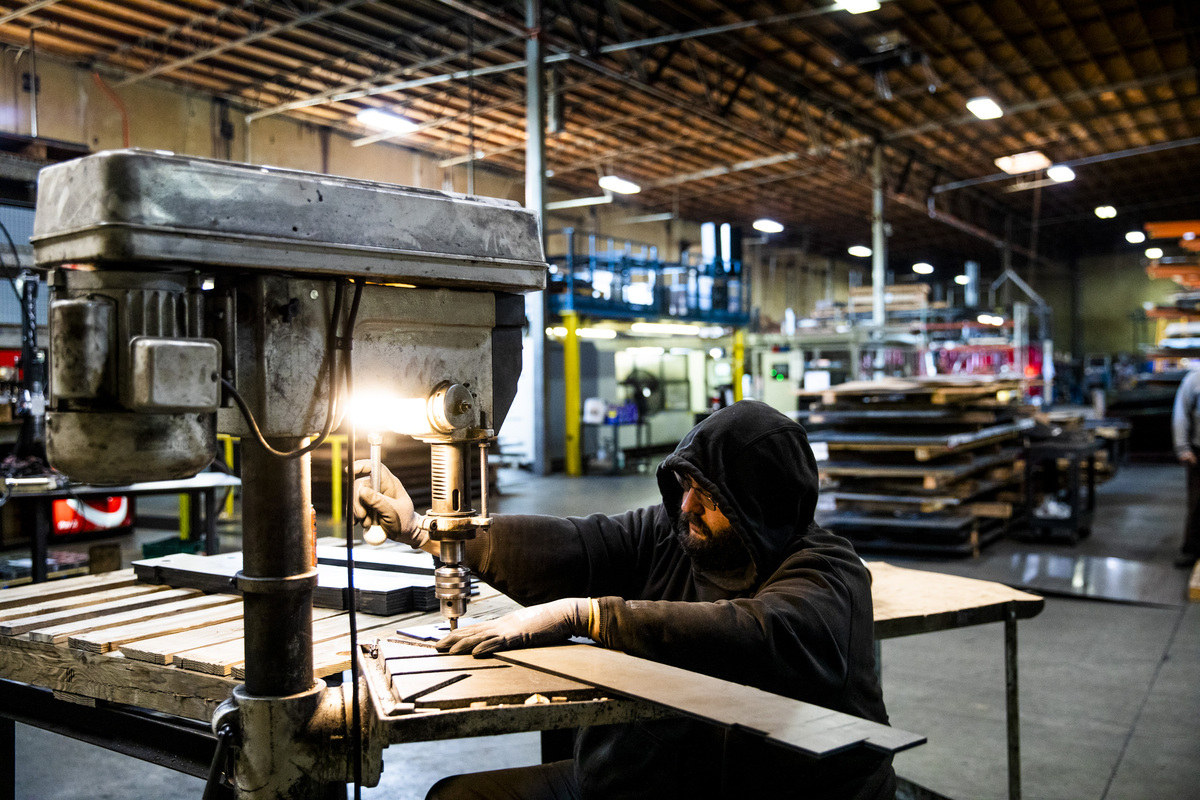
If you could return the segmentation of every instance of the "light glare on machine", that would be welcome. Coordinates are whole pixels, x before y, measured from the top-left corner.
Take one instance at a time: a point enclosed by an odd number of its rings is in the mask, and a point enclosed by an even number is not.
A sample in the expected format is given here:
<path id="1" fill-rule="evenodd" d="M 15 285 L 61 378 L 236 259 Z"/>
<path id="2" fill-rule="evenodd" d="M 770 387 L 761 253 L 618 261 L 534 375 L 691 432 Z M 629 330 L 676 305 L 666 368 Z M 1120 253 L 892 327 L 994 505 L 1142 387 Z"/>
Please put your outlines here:
<path id="1" fill-rule="evenodd" d="M 439 546 L 440 564 L 435 571 L 435 592 L 442 613 L 453 629 L 465 612 L 471 589 L 469 570 L 464 566 L 466 542 L 492 523 L 488 513 L 487 450 L 494 431 L 480 427 L 478 405 L 467 386 L 446 381 L 437 386 L 427 399 L 393 399 L 380 392 L 356 394 L 354 403 L 356 419 L 368 427 L 372 466 L 372 488 L 379 492 L 382 442 L 381 430 L 386 429 L 413 436 L 431 447 L 431 506 L 419 524 Z M 478 447 L 480 475 L 480 511 L 471 508 L 471 447 Z M 383 542 L 382 531 L 369 520 L 364 523 L 364 538 L 370 545 Z"/>

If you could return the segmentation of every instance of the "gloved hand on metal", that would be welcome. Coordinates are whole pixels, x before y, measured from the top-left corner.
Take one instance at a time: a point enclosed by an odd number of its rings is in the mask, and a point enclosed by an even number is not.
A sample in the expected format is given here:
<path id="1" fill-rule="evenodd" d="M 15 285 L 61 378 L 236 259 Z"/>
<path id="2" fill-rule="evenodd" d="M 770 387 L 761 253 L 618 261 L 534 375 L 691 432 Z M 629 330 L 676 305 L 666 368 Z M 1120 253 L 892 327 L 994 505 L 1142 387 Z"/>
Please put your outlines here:
<path id="1" fill-rule="evenodd" d="M 400 481 L 385 467 L 381 467 L 380 492 L 375 492 L 370 485 L 371 460 L 363 459 L 355 462 L 354 467 L 357 478 L 354 485 L 353 515 L 356 521 L 360 522 L 367 517 L 368 511 L 373 515 L 375 523 L 382 527 L 388 538 L 418 549 L 424 549 L 430 540 L 428 532 L 420 527 L 422 517 L 415 510 L 412 500 Z"/>
<path id="2" fill-rule="evenodd" d="M 574 636 L 588 636 L 591 605 L 587 598 L 565 598 L 547 603 L 528 607 L 493 620 L 470 625 L 452 632 L 436 643 L 437 650 L 451 654 L 485 655 L 494 651 L 559 644 Z"/>

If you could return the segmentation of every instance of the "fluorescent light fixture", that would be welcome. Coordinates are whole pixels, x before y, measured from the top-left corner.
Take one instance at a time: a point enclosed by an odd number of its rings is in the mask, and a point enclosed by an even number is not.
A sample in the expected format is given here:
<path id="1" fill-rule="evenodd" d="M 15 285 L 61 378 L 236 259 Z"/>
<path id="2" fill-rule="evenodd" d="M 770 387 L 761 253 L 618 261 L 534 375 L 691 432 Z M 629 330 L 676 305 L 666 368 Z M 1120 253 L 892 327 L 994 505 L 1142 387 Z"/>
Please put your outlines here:
<path id="1" fill-rule="evenodd" d="M 1004 172 L 1011 175 L 1022 174 L 1045 169 L 1053 163 L 1040 151 L 1034 150 L 998 158 L 994 160 L 995 165 Z"/>
<path id="2" fill-rule="evenodd" d="M 852 256 L 864 258 L 872 256 L 872 250 L 866 246 L 860 245 L 855 245 L 850 247 L 849 247 L 847 252 Z"/>
<path id="3" fill-rule="evenodd" d="M 977 321 L 982 324 L 986 324 L 994 326 L 1000 326 L 1004 324 L 1004 318 L 1001 316 L 986 314 L 981 314 L 977 316 Z"/>
<path id="4" fill-rule="evenodd" d="M 751 224 L 754 229 L 764 233 L 779 233 L 784 230 L 784 226 L 779 222 L 769 219 L 764 218 L 756 220 Z"/>
<path id="5" fill-rule="evenodd" d="M 1162 258 L 1163 254 L 1163 250 L 1161 248 L 1153 247 L 1145 250 L 1145 256 L 1150 259 L 1157 259 Z"/>
<path id="6" fill-rule="evenodd" d="M 1187 231 L 1182 234 L 1182 239 L 1186 241 L 1193 241 L 1196 237 L 1196 233 L 1192 231 Z"/>
<path id="7" fill-rule="evenodd" d="M 971 99 L 967 101 L 966 106 L 969 111 L 977 117 L 985 120 L 998 118 L 1003 116 L 1003 111 L 999 105 L 992 99 L 986 96 L 979 96 Z"/>
<path id="8" fill-rule="evenodd" d="M 1146 234 L 1139 230 L 1133 230 L 1126 233 L 1125 236 L 1126 241 L 1132 244 L 1140 244 L 1146 241 Z"/>
<path id="9" fill-rule="evenodd" d="M 880 3 L 876 0 L 837 0 L 835 5 L 852 14 L 859 14 L 877 10 L 880 8 Z"/>
<path id="10" fill-rule="evenodd" d="M 633 182 L 614 175 L 605 175 L 600 178 L 598 182 L 601 188 L 620 194 L 634 194 L 641 191 L 641 187 L 637 184 Z"/>
<path id="11" fill-rule="evenodd" d="M 589 339 L 612 339 L 616 338 L 617 334 L 615 330 L 607 328 L 581 328 L 576 330 L 576 334 L 582 338 Z"/>
<path id="12" fill-rule="evenodd" d="M 567 329 L 564 327 L 558 326 L 560 327 L 546 327 L 546 334 L 548 335 L 562 338 L 567 335 Z"/>
<path id="13" fill-rule="evenodd" d="M 675 323 L 659 323 L 637 322 L 630 325 L 630 330 L 635 333 L 650 334 L 664 334 L 697 335 L 700 330 L 700 326 Z"/>
<path id="14" fill-rule="evenodd" d="M 963 274 L 959 274 L 954 277 L 954 282 L 959 285 L 968 285 L 970 282 L 970 276 Z"/>
<path id="15" fill-rule="evenodd" d="M 408 133 L 418 128 L 417 123 L 402 116 L 376 108 L 362 110 L 356 114 L 356 118 L 358 122 L 368 127 L 382 131 L 400 134 Z"/>
<path id="16" fill-rule="evenodd" d="M 919 262 L 912 265 L 912 269 L 914 273 L 925 275 L 931 274 L 935 271 L 932 265 L 925 262 Z"/>
<path id="17" fill-rule="evenodd" d="M 665 352 L 664 348 L 659 346 L 640 346 L 636 347 L 626 347 L 626 352 L 652 356 L 661 355 Z"/>
<path id="18" fill-rule="evenodd" d="M 215 289 L 215 280 L 212 278 L 205 278 L 202 282 L 201 289 L 204 291 L 209 291 Z"/>
<path id="19" fill-rule="evenodd" d="M 1110 205 L 1106 205 L 1104 206 L 1099 206 L 1094 209 L 1094 212 L 1097 217 L 1101 219 L 1109 219 L 1114 218 L 1117 214 L 1116 209 Z"/>
<path id="20" fill-rule="evenodd" d="M 721 326 L 708 326 L 700 328 L 698 335 L 702 338 L 719 338 L 725 336 L 725 329 Z"/>
<path id="21" fill-rule="evenodd" d="M 1075 173 L 1070 167 L 1059 164 L 1047 168 L 1047 177 L 1058 183 L 1063 183 L 1072 181 L 1075 177 Z"/>
<path id="22" fill-rule="evenodd" d="M 714 359 L 720 359 L 724 357 L 724 351 L 720 348 L 713 348 L 708 351 L 709 356 Z"/>

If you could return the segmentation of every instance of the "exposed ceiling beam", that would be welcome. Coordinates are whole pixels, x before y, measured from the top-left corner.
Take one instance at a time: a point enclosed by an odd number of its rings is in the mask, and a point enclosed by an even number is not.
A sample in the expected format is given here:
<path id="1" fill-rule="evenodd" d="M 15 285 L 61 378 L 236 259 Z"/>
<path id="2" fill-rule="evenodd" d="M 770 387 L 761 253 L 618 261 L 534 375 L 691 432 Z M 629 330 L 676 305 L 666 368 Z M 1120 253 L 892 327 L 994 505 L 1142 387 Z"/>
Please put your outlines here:
<path id="1" fill-rule="evenodd" d="M 247 121 L 252 121 L 283 112 L 329 103 L 341 102 L 382 93 L 378 88 L 370 85 L 381 80 L 393 80 L 466 56 L 466 51 L 453 51 L 416 63 L 373 75 L 359 80 L 347 82 L 333 88 L 292 101 L 261 110 L 247 116 Z M 487 52 L 518 40 L 517 37 L 507 36 L 483 44 L 475 53 Z"/>
<path id="2" fill-rule="evenodd" d="M 59 0 L 35 0 L 23 6 L 6 13 L 0 16 L 0 25 L 2 25 L 36 12 L 42 10 L 61 1 Z"/>
<path id="3" fill-rule="evenodd" d="M 151 69 L 125 79 L 117 84 L 118 88 L 130 85 L 212 57 L 260 40 L 272 37 L 297 27 L 308 24 L 330 15 L 368 2 L 368 0 L 345 0 L 341 3 L 299 16 L 289 21 L 249 33 L 240 38 L 227 41 L 221 44 L 176 60 L 161 64 Z"/>

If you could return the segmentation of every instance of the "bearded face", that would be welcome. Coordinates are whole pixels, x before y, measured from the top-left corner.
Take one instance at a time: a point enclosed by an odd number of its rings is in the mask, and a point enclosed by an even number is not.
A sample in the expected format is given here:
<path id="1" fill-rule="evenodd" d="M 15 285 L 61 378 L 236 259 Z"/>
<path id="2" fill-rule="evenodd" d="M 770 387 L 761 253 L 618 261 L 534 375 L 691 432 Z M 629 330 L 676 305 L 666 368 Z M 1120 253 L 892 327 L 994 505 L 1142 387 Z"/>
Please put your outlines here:
<path id="1" fill-rule="evenodd" d="M 709 512 L 702 515 L 682 510 L 675 523 L 675 533 L 680 545 L 702 571 L 728 571 L 744 567 L 750 563 L 750 555 L 726 518 L 722 515 Z"/>

